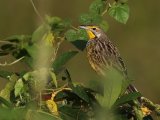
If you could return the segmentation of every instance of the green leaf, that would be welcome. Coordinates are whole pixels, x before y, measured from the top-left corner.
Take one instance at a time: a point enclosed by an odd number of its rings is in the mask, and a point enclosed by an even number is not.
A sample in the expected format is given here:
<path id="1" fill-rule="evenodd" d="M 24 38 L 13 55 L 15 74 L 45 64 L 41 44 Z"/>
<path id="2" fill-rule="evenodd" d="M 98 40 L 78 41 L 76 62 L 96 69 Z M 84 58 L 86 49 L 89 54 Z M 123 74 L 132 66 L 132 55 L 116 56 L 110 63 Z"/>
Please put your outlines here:
<path id="1" fill-rule="evenodd" d="M 11 50 L 13 49 L 17 49 L 22 50 L 22 49 L 26 47 L 24 46 L 27 46 L 31 40 L 31 36 L 29 35 L 14 35 L 12 36 L 11 36 L 5 39 L 5 40 L 11 42 L 8 44 L 12 43 L 10 44 L 14 43 L 13 44 L 10 48 L 7 48 Z M 4 47 L 6 47 L 5 45 Z M 16 52 L 18 52 L 17 50 Z"/>
<path id="2" fill-rule="evenodd" d="M 1 117 L 0 119 L 3 120 L 62 120 L 60 117 L 56 116 L 53 115 L 46 112 L 44 112 L 39 110 L 35 110 L 27 109 L 29 110 L 22 108 L 18 109 L 14 108 L 16 109 L 9 109 L 0 107 L 0 113 Z"/>
<path id="3" fill-rule="evenodd" d="M 5 51 L 1 52 L 0 50 L 0 56 L 5 56 L 9 54 L 9 52 L 3 52 Z"/>
<path id="4" fill-rule="evenodd" d="M 122 87 L 124 76 L 119 72 L 117 70 L 110 67 L 108 71 L 105 73 L 107 73 L 106 76 L 102 82 L 104 86 L 103 85 L 104 89 L 103 97 L 102 95 L 97 95 L 97 97 L 96 95 L 97 99 L 101 105 L 102 106 L 107 108 L 111 108 L 112 106 L 116 101 L 120 95 Z"/>
<path id="5" fill-rule="evenodd" d="M 3 88 L 0 92 L 0 96 L 9 101 L 10 101 L 10 94 L 12 90 L 13 90 L 17 80 L 18 80 L 18 76 L 14 74 L 9 77 L 9 81 L 4 88 L 4 90 Z"/>
<path id="6" fill-rule="evenodd" d="M 34 45 L 28 46 L 25 48 L 30 56 L 34 59 L 36 59 L 39 46 L 36 44 L 32 44 Z"/>
<path id="7" fill-rule="evenodd" d="M 11 51 L 17 48 L 13 45 L 11 44 L 5 44 L 1 46 L 1 50 L 6 51 Z"/>
<path id="8" fill-rule="evenodd" d="M 122 85 L 121 94 L 122 96 L 126 91 L 126 90 L 129 85 L 130 83 L 131 85 L 132 80 L 127 79 L 123 79 L 122 81 Z"/>
<path id="9" fill-rule="evenodd" d="M 68 96 L 68 94 L 64 92 L 60 92 L 55 96 L 55 100 L 59 100 L 66 99 Z"/>
<path id="10" fill-rule="evenodd" d="M 18 80 L 15 85 L 15 88 L 14 93 L 16 97 L 21 94 L 24 87 L 24 85 L 22 79 L 21 78 L 19 79 Z"/>
<path id="11" fill-rule="evenodd" d="M 0 77 L 5 78 L 7 78 L 13 74 L 13 73 L 6 71 L 0 71 Z"/>
<path id="12" fill-rule="evenodd" d="M 102 16 L 97 14 L 91 13 L 87 14 L 82 14 L 79 19 L 80 23 L 80 24 L 87 25 L 93 25 L 91 24 L 95 25 L 99 25 L 100 24 L 102 20 Z"/>
<path id="13" fill-rule="evenodd" d="M 75 85 L 77 86 L 73 86 L 72 89 L 74 93 L 82 99 L 87 102 L 89 102 L 89 98 L 83 87 L 79 85 Z"/>
<path id="14" fill-rule="evenodd" d="M 25 81 L 28 81 L 31 76 L 31 72 L 27 72 L 22 75 L 22 76 Z"/>
<path id="15" fill-rule="evenodd" d="M 152 116 L 150 115 L 148 115 L 144 117 L 143 116 L 143 120 L 153 120 Z M 158 118 L 156 119 L 160 119 L 159 114 L 158 113 L 156 117 Z"/>
<path id="16" fill-rule="evenodd" d="M 55 86 L 58 87 L 58 85 L 55 73 L 54 73 L 50 71 L 49 73 L 50 73 L 52 80 Z"/>
<path id="17" fill-rule="evenodd" d="M 70 52 L 66 52 L 59 56 L 54 62 L 52 66 L 56 72 L 58 70 L 63 66 L 72 58 L 79 52 L 77 51 L 68 51 Z"/>
<path id="18" fill-rule="evenodd" d="M 78 40 L 70 42 L 77 48 L 82 51 L 86 48 L 87 41 L 83 40 Z"/>
<path id="19" fill-rule="evenodd" d="M 107 108 L 103 109 L 100 109 L 96 110 L 95 120 L 128 120 L 130 119 L 126 119 L 122 116 L 120 115 L 124 113 L 119 114 L 119 113 L 114 111 L 110 109 L 105 109 Z M 128 114 L 124 114 L 124 115 L 126 118 Z"/>
<path id="20" fill-rule="evenodd" d="M 114 120 L 129 120 L 125 114 L 124 115 L 122 114 L 115 114 Z"/>
<path id="21" fill-rule="evenodd" d="M 87 114 L 82 111 L 82 110 L 74 108 L 72 108 L 69 106 L 63 106 L 59 108 L 60 114 L 62 119 L 65 120 L 87 120 Z"/>
<path id="22" fill-rule="evenodd" d="M 42 39 L 44 44 L 45 44 L 44 47 L 52 47 L 55 40 L 53 35 L 51 31 L 47 31 L 49 32 L 45 33 Z"/>
<path id="23" fill-rule="evenodd" d="M 84 49 L 86 46 L 88 38 L 88 36 L 85 30 L 81 29 L 80 29 L 77 31 L 76 31 L 72 29 L 71 29 L 69 30 L 65 33 L 65 35 L 66 37 L 68 41 L 69 41 L 77 48 L 81 50 L 85 50 Z"/>
<path id="24" fill-rule="evenodd" d="M 72 29 L 68 30 L 65 34 L 66 39 L 69 41 L 74 41 L 78 39 L 78 35 L 76 31 Z"/>
<path id="25" fill-rule="evenodd" d="M 125 24 L 127 21 L 129 17 L 129 8 L 127 4 L 116 3 L 112 5 L 108 12 L 109 12 L 109 15 L 118 21 L 118 22 L 123 23 Z"/>
<path id="26" fill-rule="evenodd" d="M 88 40 L 88 36 L 86 30 L 82 29 L 79 29 L 77 32 L 78 36 L 78 40 L 86 40 L 87 41 Z"/>
<path id="27" fill-rule="evenodd" d="M 105 32 L 107 32 L 109 28 L 109 25 L 107 21 L 103 20 L 100 24 L 101 25 L 99 25 L 101 29 Z"/>
<path id="28" fill-rule="evenodd" d="M 32 42 L 34 42 L 42 40 L 43 36 L 49 31 L 50 31 L 51 27 L 50 29 L 49 25 L 45 24 L 43 24 L 37 28 L 34 32 L 32 36 Z"/>
<path id="29" fill-rule="evenodd" d="M 30 62 L 34 62 L 32 61 L 37 60 L 37 56 L 38 58 L 37 53 L 39 53 L 43 48 L 45 53 L 46 51 L 46 54 L 44 54 L 47 58 L 50 54 L 51 56 L 51 50 L 52 52 L 54 48 L 53 47 L 54 40 L 55 40 L 53 35 L 51 31 L 47 31 L 49 32 L 46 32 L 42 35 L 40 36 L 43 37 L 39 39 L 42 40 L 38 43 L 35 43 L 31 45 L 26 46 L 25 49 L 27 52 L 32 58 L 32 59 L 27 58 L 26 60 L 28 60 L 27 63 L 32 66 L 32 63 Z"/>
<path id="30" fill-rule="evenodd" d="M 81 29 L 80 29 L 77 31 L 76 31 L 72 29 L 68 30 L 65 34 L 66 39 L 71 42 L 78 40 L 88 40 L 88 36 L 85 30 Z"/>
<path id="31" fill-rule="evenodd" d="M 71 21 L 67 19 L 66 20 L 62 20 L 62 19 L 58 17 L 54 17 L 46 16 L 47 21 L 50 26 L 51 26 L 51 30 L 54 34 L 55 37 L 60 36 L 61 36 L 61 34 L 65 32 L 66 28 L 67 28 L 71 25 Z"/>
<path id="32" fill-rule="evenodd" d="M 79 19 L 80 23 L 85 25 L 90 24 L 91 20 L 90 22 L 91 19 L 91 16 L 88 14 L 82 14 Z"/>
<path id="33" fill-rule="evenodd" d="M 35 68 L 34 67 L 33 59 L 30 57 L 26 56 L 24 59 L 25 63 L 31 68 Z"/>
<path id="34" fill-rule="evenodd" d="M 2 97 L 0 95 L 0 104 L 3 104 L 7 106 L 7 107 L 11 107 L 13 105 L 11 103 Z"/>
<path id="35" fill-rule="evenodd" d="M 118 106 L 128 102 L 136 99 L 142 95 L 138 92 L 134 92 L 132 93 L 127 94 L 123 96 L 122 96 L 118 99 L 117 100 L 114 105 L 114 106 Z"/>
<path id="36" fill-rule="evenodd" d="M 24 120 L 26 115 L 26 111 L 27 113 L 26 109 L 18 109 L 16 108 L 12 109 L 8 108 L 10 109 L 6 108 L 0 107 L 0 115 L 1 115 L 0 119 L 3 120 Z"/>
<path id="37" fill-rule="evenodd" d="M 31 39 L 31 36 L 29 35 L 15 35 L 11 36 L 5 39 L 6 40 L 12 42 L 16 42 L 23 41 Z"/>
<path id="38" fill-rule="evenodd" d="M 101 14 L 104 10 L 105 9 L 105 5 L 104 1 L 100 0 L 94 0 L 90 6 L 89 9 L 90 12 L 92 13 L 101 15 Z"/>
<path id="39" fill-rule="evenodd" d="M 58 17 L 51 17 L 47 15 L 46 14 L 45 18 L 48 23 L 52 26 L 53 25 L 57 25 L 62 22 L 62 19 Z"/>
<path id="40" fill-rule="evenodd" d="M 55 115 L 45 112 L 41 111 L 36 111 L 38 110 L 34 111 L 36 110 L 29 110 L 29 111 L 26 118 L 28 120 L 63 120 L 61 118 Z"/>

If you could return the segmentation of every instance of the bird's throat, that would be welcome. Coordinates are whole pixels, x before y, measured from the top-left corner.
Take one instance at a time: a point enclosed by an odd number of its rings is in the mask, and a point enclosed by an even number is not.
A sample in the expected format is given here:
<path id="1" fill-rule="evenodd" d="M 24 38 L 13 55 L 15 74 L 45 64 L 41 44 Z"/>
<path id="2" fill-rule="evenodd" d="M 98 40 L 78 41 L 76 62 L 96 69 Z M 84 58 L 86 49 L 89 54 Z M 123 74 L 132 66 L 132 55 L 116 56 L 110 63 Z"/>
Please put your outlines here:
<path id="1" fill-rule="evenodd" d="M 96 37 L 92 31 L 87 30 L 87 33 L 89 37 L 89 39 L 94 39 Z"/>

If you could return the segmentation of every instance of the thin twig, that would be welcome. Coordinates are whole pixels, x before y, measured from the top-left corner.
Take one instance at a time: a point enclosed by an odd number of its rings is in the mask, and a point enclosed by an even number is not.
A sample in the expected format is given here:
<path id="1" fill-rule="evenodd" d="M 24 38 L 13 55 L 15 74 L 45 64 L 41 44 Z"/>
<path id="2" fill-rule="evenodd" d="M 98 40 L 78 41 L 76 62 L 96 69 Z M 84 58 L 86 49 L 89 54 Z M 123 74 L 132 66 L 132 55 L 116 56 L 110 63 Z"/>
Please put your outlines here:
<path id="1" fill-rule="evenodd" d="M 103 15 L 106 14 L 110 8 L 111 7 L 110 3 L 109 3 L 107 8 L 102 12 L 101 16 L 105 16 Z"/>
<path id="2" fill-rule="evenodd" d="M 68 70 L 66 68 L 65 72 L 67 76 L 68 80 L 68 82 L 72 82 L 70 74 Z"/>
<path id="3" fill-rule="evenodd" d="M 26 57 L 24 57 L 24 56 L 10 63 L 5 62 L 5 63 L 2 64 L 1 62 L 0 65 L 1 67 L 10 66 L 17 63 Z"/>
<path id="4" fill-rule="evenodd" d="M 40 106 L 40 110 L 42 110 L 41 106 L 42 104 L 42 95 L 41 90 L 39 94 L 40 96 L 39 102 Z"/>
<path id="5" fill-rule="evenodd" d="M 44 20 L 37 9 L 33 1 L 34 0 L 30 0 L 31 3 L 33 7 L 35 12 L 38 16 L 43 23 L 44 21 Z"/>
<path id="6" fill-rule="evenodd" d="M 65 84 L 62 86 L 62 87 L 54 89 L 53 89 L 52 93 L 54 91 L 58 91 L 63 89 L 64 88 L 69 88 L 67 86 L 69 85 Z"/>
<path id="7" fill-rule="evenodd" d="M 59 89 L 59 90 L 52 93 L 51 101 L 52 99 L 54 101 L 55 96 L 60 92 L 61 92 L 65 90 L 69 91 L 73 90 L 70 88 L 61 88 L 63 89 Z"/>
<path id="8" fill-rule="evenodd" d="M 68 83 L 67 81 L 68 86 L 73 87 L 75 85 L 73 85 L 71 77 L 69 72 L 66 68 L 65 71 L 67 79 Z"/>
<path id="9" fill-rule="evenodd" d="M 64 37 L 57 37 L 57 39 L 61 39 L 56 43 L 55 42 L 56 45 L 53 44 L 53 46 L 55 49 L 52 54 L 54 55 L 52 55 L 53 57 L 51 59 L 51 63 L 53 63 L 56 58 L 58 50 L 61 44 L 64 40 Z"/>
<path id="10" fill-rule="evenodd" d="M 4 40 L 0 40 L 0 43 L 4 43 L 9 44 L 18 45 L 16 43 Z"/>
<path id="11" fill-rule="evenodd" d="M 69 85 L 65 84 L 62 86 L 62 87 L 54 89 L 44 89 L 44 91 L 52 91 L 48 93 L 49 92 L 46 93 L 42 93 L 45 94 L 53 93 L 53 91 L 58 91 L 64 88 L 69 88 L 67 86 Z"/>
<path id="12" fill-rule="evenodd" d="M 72 25 L 71 24 L 71 28 L 76 29 L 74 30 L 78 30 L 78 28 L 77 28 Z"/>

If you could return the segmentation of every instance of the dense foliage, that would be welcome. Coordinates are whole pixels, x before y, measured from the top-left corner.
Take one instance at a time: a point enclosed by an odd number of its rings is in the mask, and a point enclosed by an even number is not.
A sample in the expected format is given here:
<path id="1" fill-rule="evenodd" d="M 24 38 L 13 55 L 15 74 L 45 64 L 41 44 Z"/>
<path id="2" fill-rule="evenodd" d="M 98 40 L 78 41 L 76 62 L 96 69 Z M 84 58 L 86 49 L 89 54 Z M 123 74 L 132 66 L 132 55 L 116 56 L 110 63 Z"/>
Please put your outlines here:
<path id="1" fill-rule="evenodd" d="M 26 71 L 16 72 L 10 72 L 2 70 L 0 72 L 0 77 L 9 80 L 5 87 L 0 93 L 0 119 L 7 120 L 20 120 L 24 119 L 35 120 L 73 120 L 92 120 L 96 119 L 105 120 L 122 119 L 124 120 L 132 118 L 141 119 L 146 115 L 143 115 L 138 104 L 132 105 L 132 101 L 141 96 L 138 92 L 128 94 L 124 94 L 128 85 L 132 81 L 125 80 L 119 72 L 111 68 L 111 70 L 107 72 L 107 77 L 98 79 L 108 79 L 100 81 L 104 83 L 97 83 L 101 80 L 93 81 L 93 83 L 96 82 L 97 87 L 103 89 L 97 89 L 87 88 L 79 83 L 74 83 L 72 79 L 71 75 L 65 66 L 66 63 L 84 49 L 88 38 L 85 31 L 73 26 L 71 20 L 64 20 L 58 17 L 54 17 L 46 16 L 42 24 L 34 31 L 32 35 L 17 35 L 6 38 L 3 42 L 5 43 L 0 46 L 0 56 L 11 55 L 17 60 L 13 62 L 1 64 L 1 67 L 13 65 L 20 61 L 24 62 L 30 69 L 26 69 Z M 79 16 L 79 24 L 87 25 L 92 24 L 100 26 L 105 31 L 107 31 L 109 26 L 103 16 L 107 14 L 114 18 L 116 20 L 121 23 L 126 23 L 129 17 L 129 8 L 126 0 L 116 0 L 111 3 L 105 0 L 94 0 L 89 7 L 89 12 Z M 65 51 L 61 54 L 57 56 L 58 49 L 63 41 L 67 41 L 72 44 L 77 48 L 77 51 Z"/>

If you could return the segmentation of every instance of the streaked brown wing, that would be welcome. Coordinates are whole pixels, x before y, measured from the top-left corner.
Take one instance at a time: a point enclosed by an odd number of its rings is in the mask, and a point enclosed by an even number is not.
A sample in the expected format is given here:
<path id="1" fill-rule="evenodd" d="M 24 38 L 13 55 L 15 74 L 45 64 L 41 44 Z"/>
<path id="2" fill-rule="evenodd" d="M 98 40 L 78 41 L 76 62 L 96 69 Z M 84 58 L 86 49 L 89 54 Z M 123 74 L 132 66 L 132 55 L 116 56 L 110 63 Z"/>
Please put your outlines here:
<path id="1" fill-rule="evenodd" d="M 121 57 L 120 56 L 118 49 L 111 43 L 111 41 L 103 39 L 96 39 L 94 40 L 90 40 L 87 46 L 87 55 L 89 62 L 94 70 L 99 73 L 104 74 L 104 71 L 109 67 L 107 66 L 111 66 L 122 72 L 124 74 L 126 74 L 126 68 L 124 63 Z"/>

